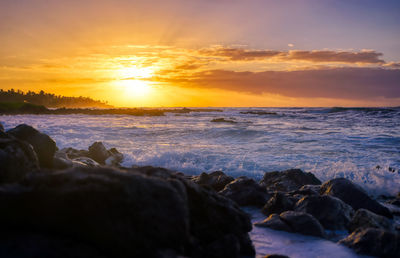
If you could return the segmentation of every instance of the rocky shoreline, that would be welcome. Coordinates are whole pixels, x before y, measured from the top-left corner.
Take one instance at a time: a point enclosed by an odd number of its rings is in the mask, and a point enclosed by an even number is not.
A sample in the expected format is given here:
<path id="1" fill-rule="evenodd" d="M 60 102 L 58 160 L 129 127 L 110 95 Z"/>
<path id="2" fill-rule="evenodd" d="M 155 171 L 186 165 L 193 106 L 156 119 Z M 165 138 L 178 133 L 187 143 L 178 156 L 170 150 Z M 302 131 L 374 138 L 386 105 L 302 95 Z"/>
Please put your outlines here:
<path id="1" fill-rule="evenodd" d="M 0 257 L 254 257 L 256 253 L 249 236 L 252 226 L 249 215 L 240 208 L 246 206 L 258 207 L 265 216 L 264 220 L 257 222 L 253 226 L 319 237 L 337 242 L 352 249 L 357 253 L 381 257 L 400 257 L 400 228 L 393 218 L 399 215 L 398 210 L 389 208 L 400 204 L 400 195 L 387 198 L 388 205 L 384 205 L 368 195 L 364 189 L 343 177 L 322 182 L 312 174 L 296 169 L 284 171 L 266 172 L 260 183 L 249 177 L 234 178 L 220 171 L 192 176 L 162 168 L 148 167 L 137 167 L 127 168 L 120 165 L 124 155 L 114 148 L 108 149 L 100 142 L 95 142 L 86 150 L 77 150 L 73 148 L 58 149 L 55 141 L 45 134 L 27 125 L 20 125 L 5 132 L 0 124 L 0 201 L 5 208 L 0 214 L 3 232 L 0 250 Z M 337 240 L 334 230 L 348 231 L 346 238 Z"/>

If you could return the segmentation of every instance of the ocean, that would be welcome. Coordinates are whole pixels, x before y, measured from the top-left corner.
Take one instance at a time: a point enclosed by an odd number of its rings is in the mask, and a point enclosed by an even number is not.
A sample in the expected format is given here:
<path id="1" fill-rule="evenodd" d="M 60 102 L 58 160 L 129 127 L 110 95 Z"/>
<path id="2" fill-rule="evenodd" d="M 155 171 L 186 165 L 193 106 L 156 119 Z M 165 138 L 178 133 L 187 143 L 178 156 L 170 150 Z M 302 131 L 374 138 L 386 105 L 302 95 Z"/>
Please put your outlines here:
<path id="1" fill-rule="evenodd" d="M 86 150 L 94 141 L 102 141 L 108 148 L 115 147 L 125 155 L 124 166 L 145 165 L 159 166 L 191 174 L 221 170 L 228 174 L 235 176 L 243 175 L 259 179 L 268 171 L 283 170 L 291 168 L 297 168 L 313 173 L 322 181 L 337 177 L 346 177 L 357 183 L 374 195 L 396 195 L 400 190 L 400 108 L 223 108 L 221 112 L 196 112 L 179 114 L 171 113 L 161 117 L 116 115 L 24 115 L 0 116 L 0 122 L 8 129 L 22 123 L 29 124 L 49 135 L 56 141 L 59 148 L 70 147 Z M 253 227 L 250 236 L 256 249 L 257 257 L 263 257 L 267 254 L 274 253 L 285 254 L 291 257 L 329 257 L 334 253 L 336 257 L 362 257 L 351 250 L 334 242 L 324 239 L 262 228 Z M 265 219 L 258 209 L 246 208 L 254 223 Z M 210 122 L 217 118 L 223 118 L 232 122 Z M 338 238 L 345 237 L 348 232 L 335 232 Z"/>
<path id="2" fill-rule="evenodd" d="M 265 172 L 297 168 L 313 173 L 322 181 L 337 177 L 345 177 L 361 185 L 372 194 L 398 194 L 400 182 L 400 108 L 222 108 L 222 112 L 196 112 L 179 114 L 171 113 L 161 117 L 117 115 L 24 115 L 0 116 L 0 121 L 7 130 L 21 123 L 29 124 L 49 135 L 56 141 L 59 148 L 70 147 L 86 150 L 94 141 L 102 141 L 106 147 L 115 147 L 125 155 L 124 166 L 141 165 L 148 165 L 164 167 L 190 174 L 220 170 L 234 176 L 245 175 L 259 180 Z M 220 123 L 210 122 L 216 118 L 224 118 L 236 123 Z"/>

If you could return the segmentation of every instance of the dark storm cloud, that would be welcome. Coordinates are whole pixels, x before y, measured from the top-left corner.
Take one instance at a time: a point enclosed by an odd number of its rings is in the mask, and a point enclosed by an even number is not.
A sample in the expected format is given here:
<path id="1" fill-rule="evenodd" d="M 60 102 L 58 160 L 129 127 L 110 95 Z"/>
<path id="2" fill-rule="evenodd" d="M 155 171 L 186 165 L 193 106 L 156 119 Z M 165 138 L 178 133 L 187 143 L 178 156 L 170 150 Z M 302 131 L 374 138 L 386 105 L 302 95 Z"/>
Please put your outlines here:
<path id="1" fill-rule="evenodd" d="M 287 58 L 293 60 L 299 60 L 315 62 L 331 62 L 354 63 L 366 63 L 375 64 L 384 63 L 384 60 L 380 59 L 383 54 L 372 50 L 356 52 L 346 51 L 340 51 L 320 50 L 306 51 L 294 50 L 288 52 Z"/>

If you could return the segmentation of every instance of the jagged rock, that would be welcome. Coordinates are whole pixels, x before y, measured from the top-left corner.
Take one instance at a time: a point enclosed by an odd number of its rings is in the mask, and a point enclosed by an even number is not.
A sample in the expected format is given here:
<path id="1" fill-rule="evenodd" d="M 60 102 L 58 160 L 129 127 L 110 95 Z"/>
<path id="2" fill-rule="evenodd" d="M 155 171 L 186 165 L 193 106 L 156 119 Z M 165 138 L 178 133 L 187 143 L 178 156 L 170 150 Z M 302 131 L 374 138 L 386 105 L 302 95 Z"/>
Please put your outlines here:
<path id="1" fill-rule="evenodd" d="M 46 134 L 42 133 L 30 126 L 25 124 L 21 124 L 14 128 L 7 131 L 8 134 L 10 134 L 23 141 L 25 141 L 32 145 L 33 148 L 37 155 L 39 162 L 40 166 L 46 168 L 50 168 L 53 166 L 53 162 L 54 154 L 57 149 L 55 141 Z"/>
<path id="2" fill-rule="evenodd" d="M 54 156 L 53 164 L 53 168 L 56 169 L 65 169 L 73 167 L 73 162 L 68 158 L 67 153 L 61 151 L 57 151 Z"/>
<path id="3" fill-rule="evenodd" d="M 322 182 L 311 173 L 306 173 L 299 169 L 292 169 L 281 172 L 277 171 L 271 172 L 266 172 L 263 177 L 264 178 L 260 181 L 260 185 L 264 186 L 270 191 L 282 191 L 286 192 L 300 189 L 303 185 L 318 185 Z"/>
<path id="4" fill-rule="evenodd" d="M 284 231 L 289 232 L 293 232 L 291 228 L 288 224 L 281 220 L 280 216 L 277 214 L 271 214 L 269 217 L 264 220 L 265 221 L 255 223 L 254 225 L 258 227 L 267 227 L 276 230 Z"/>
<path id="5" fill-rule="evenodd" d="M 278 192 L 274 194 L 274 196 L 269 199 L 262 209 L 262 213 L 268 216 L 269 215 L 275 213 L 279 213 L 277 214 L 284 212 L 284 211 L 293 210 L 295 202 L 293 199 L 280 192 Z"/>
<path id="6" fill-rule="evenodd" d="M 214 257 L 208 249 L 209 248 L 214 249 L 214 242 L 217 241 L 217 245 L 221 245 L 226 241 L 219 241 L 228 234 L 233 234 L 237 239 L 240 245 L 240 253 L 245 256 L 254 256 L 254 250 L 250 238 L 246 232 L 250 231 L 252 227 L 249 217 L 231 200 L 222 196 L 214 191 L 211 191 L 189 180 L 185 180 L 185 178 L 164 168 L 147 166 L 135 168 L 139 172 L 149 176 L 154 176 L 168 180 L 172 177 L 177 179 L 183 183 L 187 189 L 188 201 L 191 217 L 191 231 L 197 240 L 204 244 L 207 251 L 201 253 L 200 257 Z M 226 250 L 231 246 L 225 246 Z"/>
<path id="7" fill-rule="evenodd" d="M 108 153 L 111 155 L 105 160 L 105 164 L 109 166 L 119 166 L 119 165 L 123 160 L 124 157 L 123 154 L 119 152 L 116 148 L 112 148 L 108 150 Z"/>
<path id="8" fill-rule="evenodd" d="M 293 232 L 308 235 L 323 237 L 325 236 L 324 230 L 322 226 L 316 218 L 309 214 L 308 213 L 291 211 L 287 211 L 280 214 L 280 218 L 292 228 Z"/>
<path id="9" fill-rule="evenodd" d="M 264 205 L 268 200 L 271 196 L 267 193 L 266 189 L 257 184 L 253 179 L 243 176 L 241 176 L 233 181 L 226 185 L 224 189 L 219 192 L 220 194 L 233 200 L 238 204 L 242 206 L 255 206 L 260 207 Z"/>
<path id="10" fill-rule="evenodd" d="M 375 228 L 381 229 L 389 231 L 393 231 L 394 229 L 393 223 L 387 218 L 383 216 L 378 215 L 372 212 L 365 209 L 358 209 L 350 222 L 349 227 L 350 232 L 352 232 L 358 229 Z"/>
<path id="11" fill-rule="evenodd" d="M 93 168 L 98 167 L 101 165 L 92 159 L 87 157 L 79 157 L 72 160 L 73 166 L 73 167 L 88 167 Z M 83 166 L 82 165 L 83 163 Z"/>
<path id="12" fill-rule="evenodd" d="M 321 196 L 314 195 L 310 196 L 307 196 L 298 201 L 294 209 L 296 211 L 304 212 L 308 213 L 312 215 L 322 224 L 324 228 L 332 230 L 344 230 L 348 228 L 348 225 L 354 213 L 354 211 L 351 206 L 350 206 L 339 199 L 331 196 L 325 195 Z"/>
<path id="13" fill-rule="evenodd" d="M 234 180 L 234 178 L 230 176 L 227 175 L 221 171 L 214 171 L 216 172 L 212 172 L 209 174 L 205 173 L 201 173 L 199 176 L 195 176 L 192 180 L 194 182 L 200 185 L 210 187 L 216 191 L 221 191 L 228 184 Z"/>
<path id="14" fill-rule="evenodd" d="M 0 132 L 4 132 L 4 128 L 1 122 L 0 124 Z"/>
<path id="15" fill-rule="evenodd" d="M 26 174 L 39 168 L 39 164 L 38 159 L 31 145 L 16 138 L 12 136 L 0 131 L 0 184 L 4 183 L 8 183 L 17 181 L 23 178 Z"/>
<path id="16" fill-rule="evenodd" d="M 353 249 L 356 253 L 373 256 L 382 257 L 400 257 L 400 235 L 392 232 L 374 228 L 366 228 L 368 229 L 358 230 L 354 232 L 346 238 L 338 242 L 341 244 L 343 244 Z"/>
<path id="17" fill-rule="evenodd" d="M 268 218 L 261 222 L 255 224 L 255 226 L 262 227 L 267 227 L 275 230 L 288 231 L 286 232 L 298 233 L 306 235 L 310 235 L 314 236 L 323 237 L 325 236 L 324 230 L 322 226 L 318 221 L 318 220 L 311 215 L 303 212 L 286 211 L 279 215 L 275 214 L 271 214 Z"/>
<path id="18" fill-rule="evenodd" d="M 110 157 L 110 154 L 105 147 L 102 142 L 95 142 L 88 148 L 89 150 L 89 157 L 96 161 L 97 162 L 104 165 L 107 158 Z"/>
<path id="19" fill-rule="evenodd" d="M 85 150 L 79 150 L 72 148 L 68 147 L 70 148 L 64 148 L 57 152 L 67 153 L 66 154 L 69 159 L 73 159 L 81 157 L 89 157 L 89 152 Z"/>
<path id="20" fill-rule="evenodd" d="M 248 236 L 251 226 L 249 218 L 234 202 L 168 171 L 148 168 L 144 169 L 128 169 L 124 171 L 108 168 L 74 168 L 51 173 L 45 172 L 31 174 L 18 184 L 0 187 L 0 203 L 6 207 L 0 214 L 2 232 L 12 232 L 19 233 L 18 229 L 48 236 L 62 236 L 76 243 L 86 243 L 92 249 L 107 257 L 154 257 L 164 253 L 172 253 L 193 257 L 221 257 L 222 250 L 234 257 L 254 255 L 254 250 Z M 43 257 L 47 250 L 39 250 L 37 257 Z M 61 253 L 59 257 L 67 257 Z"/>
<path id="21" fill-rule="evenodd" d="M 364 189 L 350 181 L 344 178 L 336 178 L 326 182 L 321 186 L 320 193 L 321 194 L 331 195 L 340 199 L 351 206 L 356 210 L 363 208 L 371 211 L 377 214 L 382 215 L 386 217 L 392 218 L 393 217 L 389 209 L 383 206 L 376 201 L 369 197 L 367 193 Z"/>
<path id="22" fill-rule="evenodd" d="M 304 195 L 319 195 L 320 187 L 322 186 L 318 185 L 305 185 L 300 188 L 300 189 L 296 191 L 296 193 Z"/>

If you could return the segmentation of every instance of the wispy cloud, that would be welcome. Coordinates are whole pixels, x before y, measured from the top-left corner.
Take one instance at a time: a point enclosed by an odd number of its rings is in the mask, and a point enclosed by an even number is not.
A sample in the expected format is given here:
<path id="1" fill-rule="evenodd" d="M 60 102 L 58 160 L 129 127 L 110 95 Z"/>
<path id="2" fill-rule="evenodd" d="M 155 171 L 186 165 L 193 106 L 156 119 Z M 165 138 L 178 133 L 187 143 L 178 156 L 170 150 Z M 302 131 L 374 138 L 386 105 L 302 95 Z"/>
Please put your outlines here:
<path id="1" fill-rule="evenodd" d="M 378 68 L 334 68 L 332 69 L 293 71 L 275 71 L 253 72 L 239 72 L 224 70 L 215 70 L 203 71 L 190 76 L 185 76 L 170 78 L 152 78 L 154 79 L 172 83 L 186 87 L 191 87 L 228 90 L 232 91 L 254 93 L 252 94 L 270 93 L 293 97 L 318 98 L 366 99 L 379 97 L 390 98 L 400 98 L 400 70 L 393 70 Z"/>

